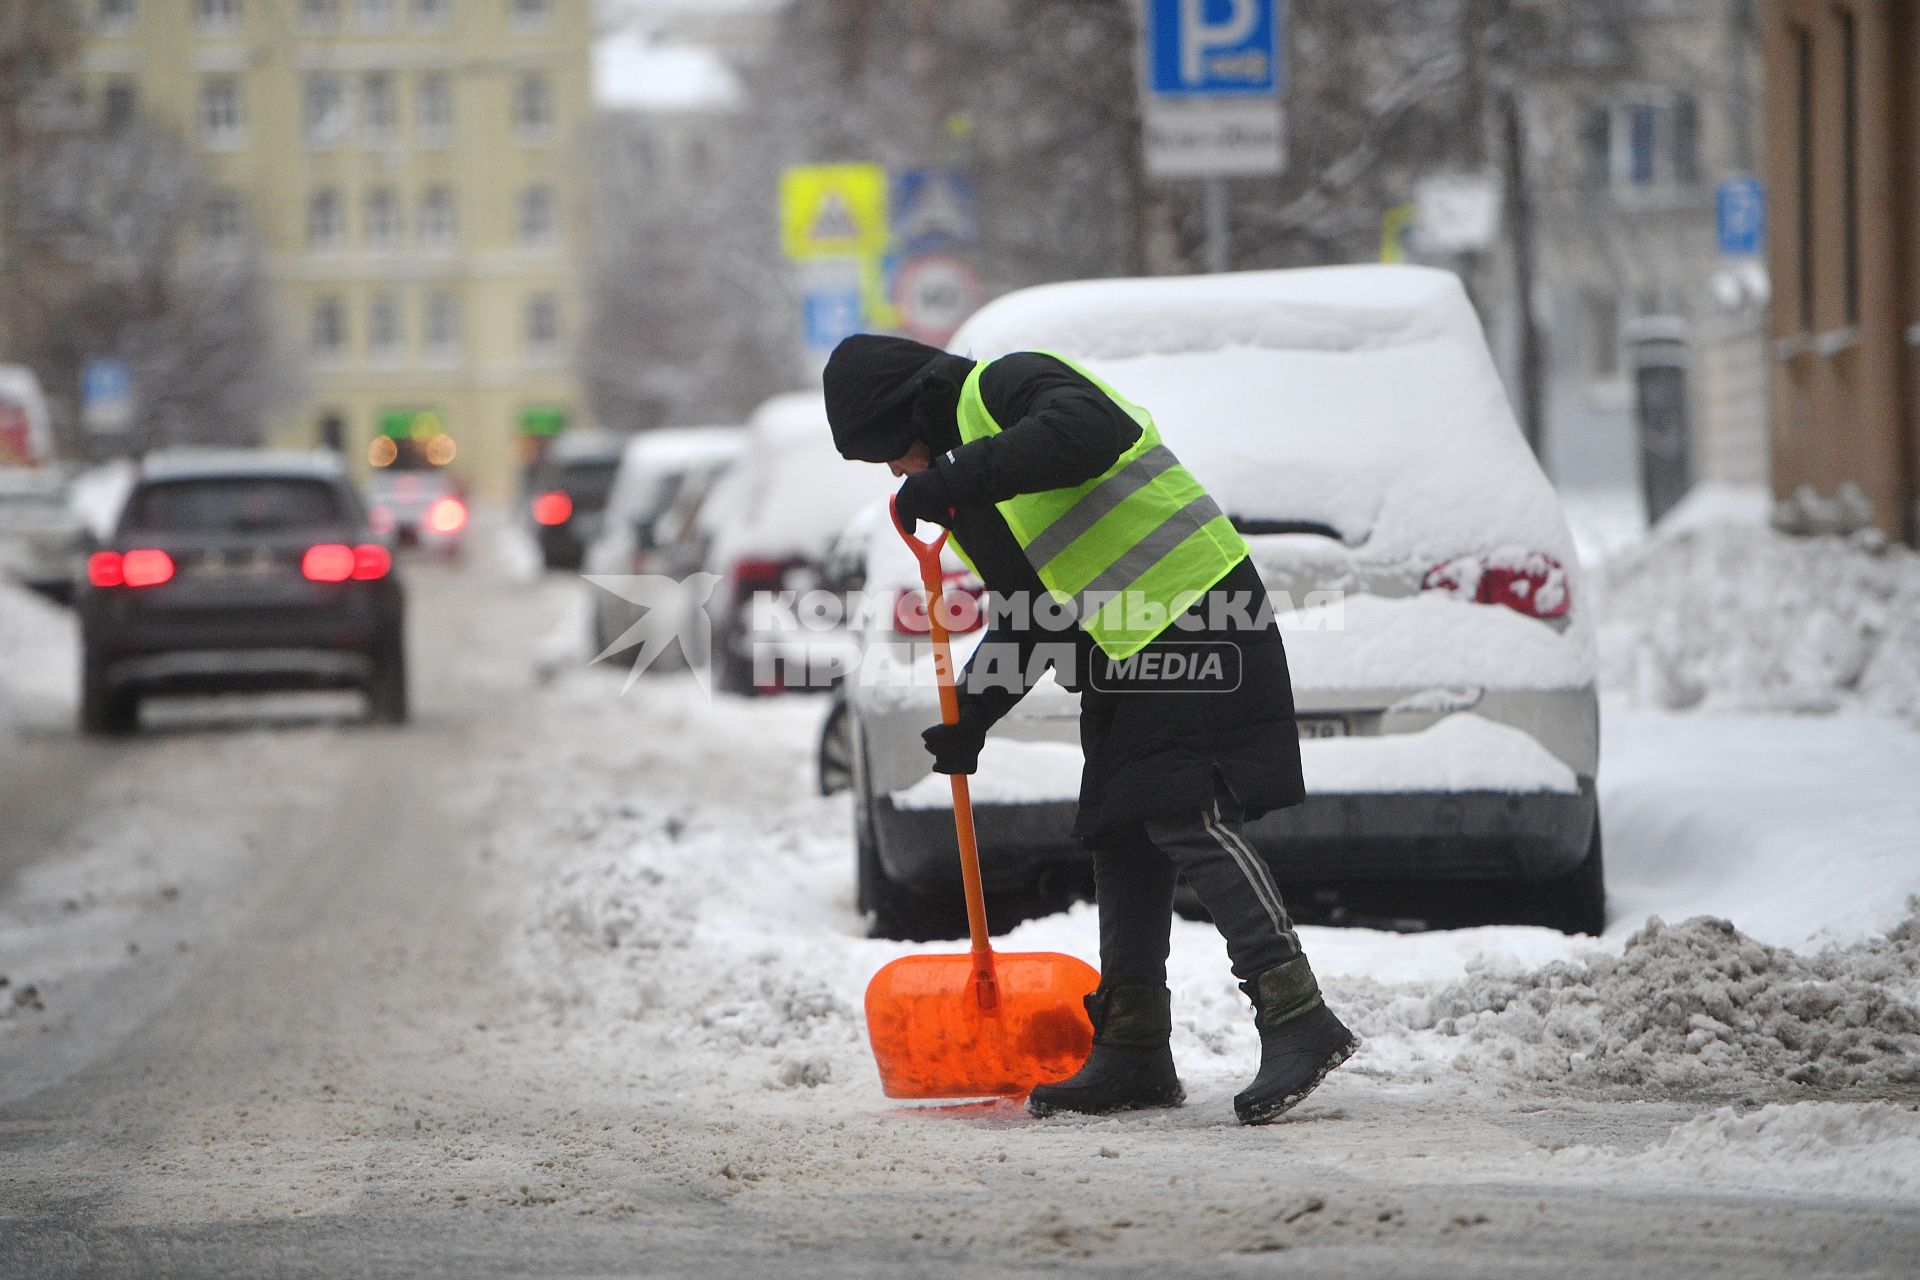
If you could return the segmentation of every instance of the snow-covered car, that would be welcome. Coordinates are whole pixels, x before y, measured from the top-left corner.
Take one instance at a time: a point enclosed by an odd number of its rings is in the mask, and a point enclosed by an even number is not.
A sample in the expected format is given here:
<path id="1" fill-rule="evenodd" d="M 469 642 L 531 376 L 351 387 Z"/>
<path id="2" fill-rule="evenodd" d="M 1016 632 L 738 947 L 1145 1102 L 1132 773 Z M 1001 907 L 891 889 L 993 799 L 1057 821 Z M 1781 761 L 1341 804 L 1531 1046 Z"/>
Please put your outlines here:
<path id="1" fill-rule="evenodd" d="M 546 569 L 581 569 L 588 545 L 598 536 L 628 440 L 604 431 L 568 430 L 554 439 L 546 454 L 527 474 L 525 510 Z"/>
<path id="2" fill-rule="evenodd" d="M 57 467 L 0 467 L 0 575 L 58 601 L 68 601 L 88 542 L 86 523 L 68 500 L 66 479 Z"/>
<path id="3" fill-rule="evenodd" d="M 847 661 L 853 645 L 844 628 L 817 624 L 796 607 L 824 586 L 823 562 L 835 537 L 857 510 L 891 491 L 892 478 L 885 468 L 843 460 L 833 446 L 820 392 L 779 395 L 760 406 L 751 417 L 741 458 L 714 489 L 698 520 L 710 548 L 706 568 L 722 577 L 711 600 L 717 686 L 732 693 L 769 692 L 798 688 L 826 691 Z"/>
<path id="4" fill-rule="evenodd" d="M 92 734 L 124 734 L 137 726 L 141 699 L 155 694 L 304 689 L 361 689 L 374 719 L 397 724 L 408 717 L 402 592 L 388 547 L 378 539 L 336 454 L 253 451 L 179 451 L 148 454 L 108 537 L 89 555 L 76 598 L 82 641 L 81 729 Z"/>
<path id="5" fill-rule="evenodd" d="M 675 555 L 690 519 L 686 498 L 705 491 L 716 475 L 734 462 L 744 444 L 744 430 L 736 426 L 664 428 L 637 435 L 626 442 L 613 480 L 599 531 L 587 547 L 582 567 L 585 574 L 618 576 L 661 574 L 676 577 L 688 567 Z M 605 649 L 639 619 L 641 610 L 616 593 L 591 587 L 595 651 Z"/>
<path id="6" fill-rule="evenodd" d="M 441 466 L 416 467 L 395 465 L 372 472 L 365 482 L 365 494 L 372 531 L 400 547 L 416 547 L 453 558 L 463 551 L 470 516 L 464 489 L 457 477 Z"/>
<path id="7" fill-rule="evenodd" d="M 1575 575 L 1574 546 L 1555 494 L 1518 430 L 1476 317 L 1456 277 L 1426 268 L 1370 266 L 1042 286 L 1004 297 L 975 315 L 952 346 L 979 359 L 1017 350 L 1051 351 L 1080 361 L 1153 414 L 1168 446 L 1208 488 L 1244 535 L 1280 616 L 1293 678 L 1309 800 L 1250 824 L 1250 834 L 1282 882 L 1323 900 L 1364 899 L 1373 884 L 1427 881 L 1434 899 L 1448 896 L 1572 932 L 1599 932 L 1605 910 L 1597 798 L 1598 714 L 1591 626 Z M 890 530 L 867 537 L 865 590 L 907 598 L 895 611 L 865 609 L 860 676 L 845 682 L 844 741 L 822 747 L 847 758 L 855 807 L 860 902 L 884 935 L 950 934 L 964 928 L 947 781 L 932 772 L 918 735 L 939 716 L 927 656 L 910 686 L 875 674 L 875 650 L 904 655 L 919 589 L 915 563 Z M 973 785 L 986 879 L 1003 892 L 1086 882 L 1087 856 L 1068 838 L 1080 774 L 1076 699 L 1047 678 L 990 735 Z"/>

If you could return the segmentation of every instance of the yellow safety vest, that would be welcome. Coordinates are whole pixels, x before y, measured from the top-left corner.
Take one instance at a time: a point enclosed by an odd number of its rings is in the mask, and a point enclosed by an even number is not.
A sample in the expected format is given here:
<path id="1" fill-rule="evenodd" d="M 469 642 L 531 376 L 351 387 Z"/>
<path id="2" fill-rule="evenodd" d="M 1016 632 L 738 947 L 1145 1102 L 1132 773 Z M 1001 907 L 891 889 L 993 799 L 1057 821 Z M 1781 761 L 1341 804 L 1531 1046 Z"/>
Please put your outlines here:
<path id="1" fill-rule="evenodd" d="M 1045 352 L 1087 378 L 1138 424 L 1141 437 L 1102 474 L 1078 486 L 1019 495 L 995 504 L 1053 600 L 1074 617 L 1107 656 L 1123 660 L 1153 641 L 1248 554 L 1248 546 L 1216 503 L 1163 443 L 1150 415 L 1076 362 Z M 988 362 L 977 363 L 962 387 L 956 415 L 963 444 L 1000 433 L 1002 429 L 985 406 L 980 387 Z M 956 541 L 955 548 L 972 568 L 972 562 Z"/>

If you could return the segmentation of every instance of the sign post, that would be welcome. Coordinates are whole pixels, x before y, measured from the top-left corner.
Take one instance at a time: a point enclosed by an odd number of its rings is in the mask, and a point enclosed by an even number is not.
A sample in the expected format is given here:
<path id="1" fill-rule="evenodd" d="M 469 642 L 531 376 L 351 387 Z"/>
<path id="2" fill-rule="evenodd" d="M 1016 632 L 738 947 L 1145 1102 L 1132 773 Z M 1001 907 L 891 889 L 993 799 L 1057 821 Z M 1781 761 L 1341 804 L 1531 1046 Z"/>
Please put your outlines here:
<path id="1" fill-rule="evenodd" d="M 1143 156 L 1147 176 L 1158 179 L 1203 179 L 1207 184 L 1208 270 L 1225 271 L 1229 257 L 1225 178 L 1279 175 L 1285 168 L 1283 37 L 1285 0 L 1141 0 Z"/>

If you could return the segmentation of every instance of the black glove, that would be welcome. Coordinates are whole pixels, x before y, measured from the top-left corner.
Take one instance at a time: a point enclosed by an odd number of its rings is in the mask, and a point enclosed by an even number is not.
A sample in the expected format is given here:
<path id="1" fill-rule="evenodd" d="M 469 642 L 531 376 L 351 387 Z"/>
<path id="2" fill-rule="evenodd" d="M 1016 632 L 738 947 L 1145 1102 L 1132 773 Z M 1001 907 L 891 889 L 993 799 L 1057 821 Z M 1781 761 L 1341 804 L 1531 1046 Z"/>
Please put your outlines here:
<path id="1" fill-rule="evenodd" d="M 927 750 L 934 756 L 934 771 L 946 774 L 972 774 L 976 772 L 979 754 L 983 746 L 991 718 L 984 709 L 964 703 L 960 709 L 958 724 L 939 723 L 924 730 L 922 737 Z"/>
<path id="2" fill-rule="evenodd" d="M 937 525 L 947 526 L 952 517 L 953 502 L 946 478 L 935 465 L 906 478 L 896 496 L 895 509 L 908 535 L 912 535 L 917 521 L 924 520 Z"/>

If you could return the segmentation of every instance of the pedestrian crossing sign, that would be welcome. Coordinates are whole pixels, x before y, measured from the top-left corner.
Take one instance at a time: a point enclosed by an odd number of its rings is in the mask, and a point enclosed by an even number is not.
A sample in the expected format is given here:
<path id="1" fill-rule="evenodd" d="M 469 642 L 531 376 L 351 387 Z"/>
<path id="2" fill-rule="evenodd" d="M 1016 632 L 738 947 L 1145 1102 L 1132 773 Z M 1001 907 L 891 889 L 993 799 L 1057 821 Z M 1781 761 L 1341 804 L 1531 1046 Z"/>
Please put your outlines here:
<path id="1" fill-rule="evenodd" d="M 874 255 L 885 251 L 889 237 L 887 172 L 883 166 L 871 164 L 840 164 L 791 167 L 782 174 L 780 193 L 782 241 L 786 255 L 794 261 Z"/>

